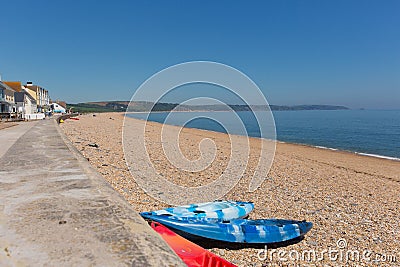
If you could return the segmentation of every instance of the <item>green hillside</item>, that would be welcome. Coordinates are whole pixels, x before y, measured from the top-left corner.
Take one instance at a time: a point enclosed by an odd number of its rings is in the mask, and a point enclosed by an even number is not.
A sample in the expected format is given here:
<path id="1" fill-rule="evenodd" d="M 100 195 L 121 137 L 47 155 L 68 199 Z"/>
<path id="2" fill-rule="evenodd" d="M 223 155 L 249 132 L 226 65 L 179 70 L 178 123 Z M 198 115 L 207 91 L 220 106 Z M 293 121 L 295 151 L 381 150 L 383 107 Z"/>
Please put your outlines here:
<path id="1" fill-rule="evenodd" d="M 177 107 L 180 104 L 172 103 L 158 103 L 154 104 L 150 102 L 139 101 L 137 102 L 133 102 L 129 107 L 129 112 L 147 112 L 151 110 L 154 111 L 170 111 L 174 109 L 178 111 L 226 111 L 231 109 L 236 111 L 261 110 L 265 110 L 265 106 L 260 105 L 251 107 L 247 105 L 229 105 L 230 109 L 226 106 L 222 105 L 181 105 Z M 101 102 L 93 102 L 73 104 L 67 104 L 67 109 L 72 108 L 73 112 L 85 113 L 94 112 L 126 112 L 130 101 L 103 101 Z M 345 110 L 349 108 L 343 106 L 325 105 L 300 105 L 292 106 L 270 105 L 270 110 L 283 111 L 315 110 Z"/>

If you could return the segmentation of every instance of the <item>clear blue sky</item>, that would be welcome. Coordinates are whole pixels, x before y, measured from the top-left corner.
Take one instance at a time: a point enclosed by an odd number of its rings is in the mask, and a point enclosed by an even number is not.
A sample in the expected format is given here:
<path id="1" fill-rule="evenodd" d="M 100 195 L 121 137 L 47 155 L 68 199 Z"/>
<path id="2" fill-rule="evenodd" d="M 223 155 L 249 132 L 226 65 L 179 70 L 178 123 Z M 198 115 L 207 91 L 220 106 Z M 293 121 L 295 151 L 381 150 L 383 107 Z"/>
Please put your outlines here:
<path id="1" fill-rule="evenodd" d="M 325 1 L 224 1 L 68 1 L 47 0 L 24 1 L 15 0 L 1 2 L 0 51 L 0 71 L 3 80 L 30 80 L 47 88 L 53 99 L 63 99 L 70 103 L 101 100 L 128 100 L 136 88 L 154 73 L 166 67 L 182 62 L 196 60 L 209 60 L 228 64 L 244 72 L 259 85 L 271 104 L 331 104 L 344 105 L 354 108 L 400 108 L 400 1 L 341 0 Z"/>

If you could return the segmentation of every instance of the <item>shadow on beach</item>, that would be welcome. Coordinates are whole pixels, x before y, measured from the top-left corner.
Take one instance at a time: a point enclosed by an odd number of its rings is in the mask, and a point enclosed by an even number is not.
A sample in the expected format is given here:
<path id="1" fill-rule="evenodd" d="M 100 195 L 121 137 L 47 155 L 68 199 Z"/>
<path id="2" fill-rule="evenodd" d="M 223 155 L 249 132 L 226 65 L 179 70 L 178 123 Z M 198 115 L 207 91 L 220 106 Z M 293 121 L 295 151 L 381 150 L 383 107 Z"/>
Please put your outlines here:
<path id="1" fill-rule="evenodd" d="M 246 248 L 263 249 L 267 246 L 270 249 L 275 249 L 292 245 L 301 242 L 305 237 L 300 237 L 290 240 L 282 242 L 272 243 L 267 244 L 263 243 L 239 243 L 227 242 L 211 239 L 201 237 L 193 235 L 174 229 L 174 232 L 181 236 L 198 245 L 206 249 L 210 249 L 214 248 L 234 250 L 238 250 Z"/>

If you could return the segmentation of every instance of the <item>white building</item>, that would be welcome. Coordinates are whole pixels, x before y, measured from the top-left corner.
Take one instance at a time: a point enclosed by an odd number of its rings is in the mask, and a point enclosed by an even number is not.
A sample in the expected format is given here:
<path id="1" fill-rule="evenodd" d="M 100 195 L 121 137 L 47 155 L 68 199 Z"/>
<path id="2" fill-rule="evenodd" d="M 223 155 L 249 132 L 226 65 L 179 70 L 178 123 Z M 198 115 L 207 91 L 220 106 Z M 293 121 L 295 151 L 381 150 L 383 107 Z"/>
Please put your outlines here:
<path id="1" fill-rule="evenodd" d="M 32 114 L 36 114 L 37 112 L 37 105 L 36 101 L 30 94 L 25 91 L 20 91 L 22 92 L 15 92 L 14 97 L 15 95 L 15 101 L 17 108 L 17 112 L 20 117 L 26 119 L 30 118 Z"/>
<path id="2" fill-rule="evenodd" d="M 37 102 L 38 112 L 46 112 L 47 109 L 50 103 L 50 99 L 48 90 L 47 90 L 42 87 L 37 85 L 33 85 L 32 82 L 27 82 L 27 84 L 25 86 L 26 89 L 28 89 L 27 91 L 31 96 L 35 98 L 36 102 Z"/>
<path id="3" fill-rule="evenodd" d="M 15 91 L 10 87 L 4 83 L 0 81 L 0 114 L 8 114 L 9 116 L 16 111 L 16 107 L 15 103 L 14 96 Z"/>
<path id="4" fill-rule="evenodd" d="M 66 109 L 57 103 L 52 103 L 50 106 L 51 110 L 55 113 L 66 113 Z"/>

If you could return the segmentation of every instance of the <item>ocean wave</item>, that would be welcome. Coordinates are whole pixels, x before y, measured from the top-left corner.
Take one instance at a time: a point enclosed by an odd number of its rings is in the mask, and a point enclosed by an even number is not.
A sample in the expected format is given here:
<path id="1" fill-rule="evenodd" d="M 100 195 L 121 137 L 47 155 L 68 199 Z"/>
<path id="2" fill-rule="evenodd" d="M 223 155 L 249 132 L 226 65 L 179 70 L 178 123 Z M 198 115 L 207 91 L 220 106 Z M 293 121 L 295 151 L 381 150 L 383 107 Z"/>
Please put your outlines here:
<path id="1" fill-rule="evenodd" d="M 374 154 L 364 153 L 358 152 L 354 152 L 359 155 L 372 157 L 386 159 L 397 161 L 400 161 L 400 158 L 386 156 Z"/>
<path id="2" fill-rule="evenodd" d="M 327 147 L 321 146 L 313 146 L 318 148 L 325 149 L 334 151 L 338 151 L 339 149 Z"/>
<path id="3" fill-rule="evenodd" d="M 278 143 L 282 143 L 306 145 L 306 146 L 318 148 L 326 150 L 336 151 L 340 151 L 344 152 L 353 153 L 359 155 L 365 156 L 378 158 L 385 159 L 389 160 L 400 161 L 400 158 L 394 157 L 386 156 L 375 154 L 368 153 L 358 152 L 347 150 L 334 148 L 322 146 L 307 144 L 298 143 L 294 143 L 282 141 L 277 141 Z"/>
<path id="4" fill-rule="evenodd" d="M 400 161 L 400 158 L 393 157 L 380 155 L 376 154 L 367 153 L 351 151 L 347 150 L 344 150 L 333 148 L 322 146 L 316 146 L 310 145 L 313 147 L 335 151 L 342 151 L 352 153 L 356 153 L 354 154 L 365 156 L 378 158 L 392 160 L 396 161 Z"/>

